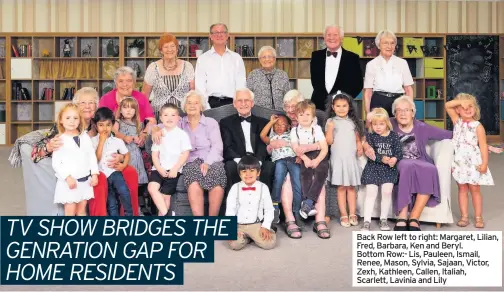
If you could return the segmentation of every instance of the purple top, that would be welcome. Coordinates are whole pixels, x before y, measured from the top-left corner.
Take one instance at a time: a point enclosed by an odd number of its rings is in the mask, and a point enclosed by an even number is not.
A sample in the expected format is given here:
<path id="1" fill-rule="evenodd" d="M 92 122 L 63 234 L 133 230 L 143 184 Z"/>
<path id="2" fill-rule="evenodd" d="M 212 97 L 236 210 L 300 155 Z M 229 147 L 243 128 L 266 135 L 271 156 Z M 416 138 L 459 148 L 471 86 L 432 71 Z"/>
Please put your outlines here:
<path id="1" fill-rule="evenodd" d="M 192 162 L 197 158 L 199 158 L 209 165 L 213 164 L 215 162 L 219 162 L 223 161 L 223 145 L 219 125 L 216 120 L 201 115 L 201 118 L 199 124 L 195 130 L 191 129 L 187 116 L 182 118 L 179 123 L 179 127 L 186 132 L 189 136 L 193 149 L 191 150 L 188 162 Z"/>
<path id="2" fill-rule="evenodd" d="M 426 149 L 426 144 L 431 140 L 436 140 L 438 141 L 452 138 L 452 132 L 450 131 L 441 129 L 416 120 L 413 120 L 413 128 L 412 132 L 414 133 L 418 151 L 420 156 L 419 159 L 434 164 L 433 159 L 427 154 Z M 395 118 L 390 119 L 394 132 L 401 134 L 405 133 L 399 129 L 398 124 Z"/>

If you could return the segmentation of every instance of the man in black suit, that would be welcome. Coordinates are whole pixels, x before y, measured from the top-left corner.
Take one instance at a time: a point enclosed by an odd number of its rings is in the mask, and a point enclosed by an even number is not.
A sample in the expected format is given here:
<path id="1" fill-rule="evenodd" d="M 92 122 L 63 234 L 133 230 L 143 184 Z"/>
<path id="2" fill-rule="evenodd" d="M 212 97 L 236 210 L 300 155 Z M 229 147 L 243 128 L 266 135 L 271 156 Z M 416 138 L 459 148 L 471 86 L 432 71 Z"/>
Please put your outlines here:
<path id="1" fill-rule="evenodd" d="M 338 26 L 328 26 L 325 31 L 324 36 L 324 41 L 326 45 L 326 49 L 313 51 L 310 65 L 311 81 L 313 89 L 312 102 L 315 103 L 317 109 L 325 110 L 328 95 L 335 93 L 339 90 L 351 95 L 354 99 L 362 90 L 363 86 L 363 77 L 358 55 L 342 48 L 341 46 L 344 34 L 342 29 Z"/>
<path id="2" fill-rule="evenodd" d="M 261 161 L 261 168 L 260 181 L 266 184 L 271 190 L 273 177 L 274 165 L 269 159 L 269 155 L 266 149 L 266 145 L 260 138 L 260 133 L 264 127 L 268 122 L 268 120 L 252 115 L 251 111 L 254 104 L 254 94 L 247 88 L 237 90 L 234 98 L 233 105 L 239 113 L 225 118 L 220 121 L 220 128 L 224 149 L 223 153 L 227 178 L 226 195 L 232 185 L 240 181 L 237 165 L 241 158 L 247 154 L 252 154 Z"/>

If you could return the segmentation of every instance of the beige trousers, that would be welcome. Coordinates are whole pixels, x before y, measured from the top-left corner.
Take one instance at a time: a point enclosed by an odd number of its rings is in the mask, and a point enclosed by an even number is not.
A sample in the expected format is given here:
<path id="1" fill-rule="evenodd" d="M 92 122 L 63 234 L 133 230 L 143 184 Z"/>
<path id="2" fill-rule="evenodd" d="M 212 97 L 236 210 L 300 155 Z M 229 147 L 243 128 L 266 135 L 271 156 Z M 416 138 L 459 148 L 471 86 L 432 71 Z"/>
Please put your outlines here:
<path id="1" fill-rule="evenodd" d="M 229 242 L 230 248 L 234 250 L 240 250 L 244 248 L 251 240 L 255 242 L 256 245 L 263 249 L 269 250 L 274 248 L 276 244 L 276 235 L 273 231 L 271 240 L 266 241 L 262 239 L 260 235 L 261 223 L 256 223 L 254 224 L 250 224 L 246 225 L 238 224 L 238 235 L 237 240 Z M 242 236 L 239 234 L 242 233 Z"/>

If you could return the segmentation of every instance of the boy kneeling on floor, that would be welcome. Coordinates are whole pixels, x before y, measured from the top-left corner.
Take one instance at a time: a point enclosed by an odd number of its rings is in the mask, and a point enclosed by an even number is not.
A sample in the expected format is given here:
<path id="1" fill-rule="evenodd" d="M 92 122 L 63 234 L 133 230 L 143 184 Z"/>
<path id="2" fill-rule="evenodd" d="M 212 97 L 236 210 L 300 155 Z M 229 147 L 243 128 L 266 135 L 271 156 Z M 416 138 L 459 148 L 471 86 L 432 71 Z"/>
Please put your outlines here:
<path id="1" fill-rule="evenodd" d="M 276 235 L 271 226 L 274 216 L 274 209 L 269 190 L 266 184 L 258 181 L 260 174 L 261 166 L 259 160 L 251 155 L 247 155 L 242 158 L 238 164 L 238 171 L 241 181 L 232 186 L 227 197 L 226 216 L 237 216 L 238 228 L 238 235 L 237 240 L 227 242 L 232 250 L 242 250 L 249 242 L 254 241 L 256 245 L 264 249 L 271 249 L 275 247 L 276 241 Z"/>

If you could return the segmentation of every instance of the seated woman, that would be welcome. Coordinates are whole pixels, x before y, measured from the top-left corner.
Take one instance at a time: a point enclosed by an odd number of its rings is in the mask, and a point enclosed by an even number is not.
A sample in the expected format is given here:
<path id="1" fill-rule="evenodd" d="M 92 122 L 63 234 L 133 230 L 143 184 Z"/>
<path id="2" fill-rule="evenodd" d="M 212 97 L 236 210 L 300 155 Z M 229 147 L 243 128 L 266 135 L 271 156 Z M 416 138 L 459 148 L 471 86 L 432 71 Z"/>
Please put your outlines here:
<path id="1" fill-rule="evenodd" d="M 398 216 L 397 223 L 394 228 L 395 231 L 421 231 L 420 226 L 419 219 L 425 206 L 429 207 L 433 207 L 439 204 L 440 200 L 440 192 L 438 172 L 433 160 L 426 152 L 426 144 L 431 140 L 437 140 L 452 139 L 452 132 L 435 127 L 421 122 L 414 119 L 416 111 L 415 105 L 411 98 L 407 96 L 401 96 L 394 101 L 392 108 L 396 118 L 391 119 L 393 130 L 400 136 L 403 147 L 403 159 L 398 163 L 399 178 L 396 199 L 394 203 L 394 211 Z M 374 150 L 366 143 L 364 143 L 364 149 L 367 156 L 372 159 L 375 159 Z M 408 210 L 410 211 L 409 220 L 408 219 Z"/>
<path id="2" fill-rule="evenodd" d="M 29 133 L 17 139 L 12 150 L 9 160 L 12 166 L 16 167 L 22 164 L 26 199 L 27 215 L 63 215 L 61 207 L 53 204 L 53 200 L 56 184 L 56 177 L 51 162 L 51 158 L 53 151 L 59 149 L 62 145 L 62 141 L 57 134 L 58 132 L 55 124 L 52 128 L 44 130 L 40 130 Z M 94 137 L 97 133 L 95 125 L 92 124 L 92 119 L 96 111 L 99 99 L 98 94 L 95 89 L 88 87 L 84 87 L 76 92 L 73 101 L 79 107 L 82 116 L 86 124 L 87 132 L 90 137 Z M 106 176 L 101 172 L 98 181 L 98 185 L 94 187 L 94 199 L 89 200 L 89 216 L 107 216 L 106 204 L 108 187 Z M 123 170 L 124 177 L 131 192 L 136 191 L 138 184 L 138 177 L 134 168 L 129 166 Z M 118 154 L 114 154 L 109 166 L 113 167 L 124 159 L 123 155 Z M 138 215 L 137 211 L 133 214 Z"/>
<path id="3" fill-rule="evenodd" d="M 299 210 L 301 198 L 297 202 L 298 198 L 294 198 L 289 175 L 288 174 L 282 189 L 281 199 L 282 203 L 282 208 L 284 212 L 286 225 L 285 229 L 288 236 L 292 238 L 297 239 L 302 237 L 301 228 L 303 226 L 303 222 L 299 214 Z M 318 200 L 315 206 L 317 213 L 315 217 L 315 222 L 314 230 L 320 238 L 325 239 L 330 238 L 330 232 L 325 221 L 326 195 L 326 190 L 324 186 L 321 192 Z M 297 126 L 296 104 L 304 100 L 303 94 L 296 90 L 290 90 L 285 96 L 283 100 L 283 107 L 286 114 L 292 121 L 292 127 Z M 299 156 L 307 152 L 315 150 L 320 150 L 318 144 L 300 146 L 296 154 Z M 285 146 L 282 141 L 278 140 L 276 141 L 272 141 L 269 146 L 274 149 Z"/>
<path id="4" fill-rule="evenodd" d="M 264 46 L 258 51 L 258 56 L 261 67 L 250 72 L 247 78 L 247 87 L 255 94 L 255 104 L 264 107 L 276 110 L 282 110 L 282 101 L 284 96 L 290 89 L 290 84 L 288 75 L 285 71 L 275 68 L 276 60 L 276 50 L 270 46 Z"/>
<path id="5" fill-rule="evenodd" d="M 183 99 L 181 105 L 183 110 L 187 115 L 180 120 L 179 127 L 189 135 L 193 149 L 190 153 L 189 159 L 183 170 L 183 179 L 188 192 L 188 197 L 192 212 L 194 216 L 204 216 L 204 203 L 203 194 L 206 189 L 209 193 L 209 216 L 218 216 L 221 205 L 227 181 L 223 160 L 223 145 L 219 125 L 216 120 L 204 116 L 202 113 L 205 109 L 205 99 L 203 95 L 196 91 L 192 90 L 187 93 Z"/>

